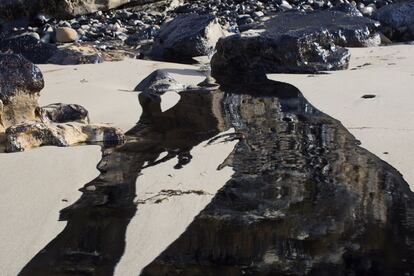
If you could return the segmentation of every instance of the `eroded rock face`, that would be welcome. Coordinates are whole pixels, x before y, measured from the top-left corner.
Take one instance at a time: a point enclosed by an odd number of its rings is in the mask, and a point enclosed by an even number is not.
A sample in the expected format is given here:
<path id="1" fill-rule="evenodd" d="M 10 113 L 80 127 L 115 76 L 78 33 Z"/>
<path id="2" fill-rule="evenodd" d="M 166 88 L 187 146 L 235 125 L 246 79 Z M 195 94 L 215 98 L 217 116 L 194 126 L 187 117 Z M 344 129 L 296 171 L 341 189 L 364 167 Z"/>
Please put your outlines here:
<path id="1" fill-rule="evenodd" d="M 244 77 L 250 79 L 257 75 L 263 76 L 264 72 L 285 73 L 302 73 L 344 69 L 348 67 L 350 55 L 349 51 L 341 46 L 348 47 L 376 45 L 380 44 L 380 37 L 375 31 L 376 23 L 370 19 L 359 17 L 336 11 L 324 11 L 305 14 L 292 12 L 278 15 L 267 21 L 259 27 L 244 33 L 220 39 L 216 46 L 217 52 L 213 57 L 211 63 L 213 76 L 218 79 L 223 79 L 225 75 L 239 76 L 242 72 Z"/>
<path id="2" fill-rule="evenodd" d="M 39 68 L 21 56 L 12 54 L 0 54 L 0 132 L 2 132 L 9 126 L 26 121 L 35 119 L 35 110 L 38 105 L 39 92 L 44 86 L 43 76 Z"/>
<path id="3" fill-rule="evenodd" d="M 102 142 L 105 144 L 120 144 L 124 139 L 123 132 L 119 129 L 106 125 L 86 124 L 78 123 L 56 124 L 52 124 L 33 122 L 29 122 L 9 127 L 6 131 L 5 135 L 6 139 L 6 152 L 18 152 L 41 146 L 56 146 L 63 147 L 85 142 Z"/>
<path id="4" fill-rule="evenodd" d="M 414 0 L 409 0 L 385 6 L 379 9 L 373 16 L 376 20 L 380 21 L 382 26 L 381 28 L 384 34 L 389 38 L 393 40 L 400 41 L 407 41 L 414 40 Z"/>
<path id="5" fill-rule="evenodd" d="M 167 71 L 160 69 L 153 72 L 143 80 L 135 87 L 134 91 L 141 91 L 145 93 L 156 94 L 162 94 L 168 91 L 180 91 L 185 90 L 186 86 L 177 82 Z"/>
<path id="6" fill-rule="evenodd" d="M 158 35 L 156 36 L 153 47 L 150 54 L 151 57 L 158 60 L 177 61 L 187 58 L 206 55 L 210 54 L 213 50 L 219 38 L 224 36 L 224 32 L 214 16 L 210 15 L 204 15 L 188 14 L 186 15 L 182 15 L 167 23 L 162 26 Z"/>
<path id="7" fill-rule="evenodd" d="M 39 109 L 38 102 L 40 91 L 44 86 L 43 75 L 38 67 L 20 55 L 10 54 L 0 54 L 0 130 L 1 138 L 5 138 L 6 151 L 11 152 L 24 150 L 44 145 L 65 146 L 85 142 L 102 142 L 106 144 L 118 143 L 122 142 L 124 138 L 123 133 L 120 129 L 107 125 L 89 124 L 88 112 L 83 106 L 72 104 L 53 104 Z"/>

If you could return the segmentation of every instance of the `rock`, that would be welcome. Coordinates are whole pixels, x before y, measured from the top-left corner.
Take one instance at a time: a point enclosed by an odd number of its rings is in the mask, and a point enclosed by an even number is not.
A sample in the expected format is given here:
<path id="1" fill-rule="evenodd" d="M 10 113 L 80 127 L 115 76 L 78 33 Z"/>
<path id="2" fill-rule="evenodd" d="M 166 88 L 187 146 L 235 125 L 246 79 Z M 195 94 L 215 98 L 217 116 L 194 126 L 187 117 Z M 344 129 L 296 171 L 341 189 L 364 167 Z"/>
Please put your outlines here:
<path id="1" fill-rule="evenodd" d="M 47 63 L 63 65 L 89 64 L 93 64 L 100 63 L 104 62 L 105 58 L 101 52 L 94 48 L 86 45 L 84 46 L 71 45 L 71 46 L 65 48 L 61 48 L 52 56 L 47 60 Z M 112 60 L 109 57 L 108 60 Z"/>
<path id="2" fill-rule="evenodd" d="M 363 14 L 353 5 L 348 3 L 341 3 L 329 9 L 332 11 L 338 11 L 346 13 L 352 16 L 361 16 L 362 18 Z"/>
<path id="3" fill-rule="evenodd" d="M 167 71 L 159 69 L 153 72 L 143 80 L 135 87 L 134 91 L 141 91 L 145 93 L 155 94 L 159 95 L 164 93 L 168 91 L 174 91 L 178 92 L 186 89 L 186 85 L 181 84 L 176 81 Z"/>
<path id="4" fill-rule="evenodd" d="M 383 7 L 379 9 L 373 14 L 373 18 L 377 20 L 381 23 L 381 30 L 386 36 L 392 40 L 397 41 L 409 41 L 414 40 L 414 0 L 409 0 L 388 5 Z"/>
<path id="5" fill-rule="evenodd" d="M 40 64 L 45 63 L 59 50 L 55 45 L 49 44 L 44 43 L 33 37 L 28 35 L 9 38 L 4 40 L 0 39 L 0 52 L 10 52 L 21 55 L 32 62 Z"/>
<path id="6" fill-rule="evenodd" d="M 62 124 L 50 124 L 35 122 L 29 122 L 9 127 L 5 132 L 6 142 L 6 152 L 18 152 L 41 146 L 56 146 L 63 147 L 75 144 L 87 142 L 102 142 L 105 144 L 117 144 L 123 142 L 124 138 L 123 132 L 119 129 L 107 125 L 83 124 L 78 123 Z"/>
<path id="7" fill-rule="evenodd" d="M 7 127 L 27 121 L 35 119 L 35 111 L 38 105 L 39 92 L 44 86 L 43 76 L 39 68 L 20 55 L 10 54 L 0 54 L 0 132 L 3 132 Z"/>
<path id="8" fill-rule="evenodd" d="M 79 105 L 75 104 L 69 104 L 55 103 L 42 107 L 37 110 L 37 115 L 41 118 L 43 122 L 48 122 L 61 123 L 72 122 L 89 123 L 88 111 L 83 107 Z"/>
<path id="9" fill-rule="evenodd" d="M 76 31 L 76 30 L 73 29 L 68 27 L 60 27 L 56 29 L 56 41 L 60 43 L 68 43 L 76 41 L 78 39 L 78 35 Z"/>
<path id="10" fill-rule="evenodd" d="M 278 73 L 307 73 L 330 70 L 347 69 L 350 55 L 348 50 L 339 46 L 349 47 L 375 45 L 380 44 L 380 37 L 375 31 L 377 24 L 368 18 L 351 16 L 342 12 L 332 11 L 318 11 L 306 14 L 297 12 L 283 13 L 275 16 L 256 29 L 243 33 L 220 39 L 216 46 L 217 50 L 211 61 L 212 76 L 221 81 L 226 81 L 229 76 L 236 77 L 245 81 L 271 72 Z"/>
<path id="11" fill-rule="evenodd" d="M 224 36 L 224 32 L 214 16 L 210 15 L 201 15 L 189 14 L 187 15 L 180 15 L 173 20 L 163 25 L 155 39 L 150 55 L 153 58 L 157 60 L 178 61 L 184 59 L 211 54 L 214 49 L 215 45 L 219 38 Z"/>
<path id="12" fill-rule="evenodd" d="M 205 80 L 204 80 L 196 86 L 198 86 L 206 89 L 210 89 L 213 90 L 219 88 L 219 86 L 214 78 L 210 76 L 207 76 Z"/>

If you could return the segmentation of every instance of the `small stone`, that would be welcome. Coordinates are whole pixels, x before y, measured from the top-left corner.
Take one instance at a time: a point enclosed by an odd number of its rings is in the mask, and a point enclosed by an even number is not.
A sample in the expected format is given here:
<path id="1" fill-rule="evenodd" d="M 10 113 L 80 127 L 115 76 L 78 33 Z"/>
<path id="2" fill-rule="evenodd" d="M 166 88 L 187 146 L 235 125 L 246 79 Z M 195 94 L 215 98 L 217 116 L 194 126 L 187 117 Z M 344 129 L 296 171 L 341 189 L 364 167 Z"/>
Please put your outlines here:
<path id="1" fill-rule="evenodd" d="M 74 29 L 67 27 L 60 27 L 56 29 L 56 41 L 60 43 L 70 43 L 76 41 L 78 38 L 78 33 Z"/>

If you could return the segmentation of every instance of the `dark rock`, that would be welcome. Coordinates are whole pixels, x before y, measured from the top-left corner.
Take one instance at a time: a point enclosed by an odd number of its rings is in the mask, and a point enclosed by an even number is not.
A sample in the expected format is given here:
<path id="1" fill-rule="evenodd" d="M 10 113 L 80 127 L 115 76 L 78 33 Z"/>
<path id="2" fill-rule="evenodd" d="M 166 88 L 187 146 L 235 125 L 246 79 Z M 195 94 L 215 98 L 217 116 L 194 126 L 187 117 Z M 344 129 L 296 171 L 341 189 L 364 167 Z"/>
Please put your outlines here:
<path id="1" fill-rule="evenodd" d="M 168 91 L 180 91 L 185 90 L 186 86 L 177 82 L 167 71 L 159 69 L 153 72 L 143 80 L 135 87 L 134 91 L 141 91 L 145 93 L 156 94 L 162 94 Z"/>
<path id="2" fill-rule="evenodd" d="M 383 7 L 378 10 L 374 13 L 373 17 L 381 23 L 381 29 L 384 34 L 389 38 L 396 41 L 407 41 L 414 40 L 414 0 L 407 1 L 391 4 Z"/>
<path id="3" fill-rule="evenodd" d="M 85 123 L 89 123 L 88 111 L 82 106 L 75 104 L 69 104 L 55 103 L 42 107 L 37 110 L 38 116 L 42 118 L 42 121 L 48 121 L 56 123 L 77 122 Z"/>
<path id="4" fill-rule="evenodd" d="M 30 35 L 25 35 L 23 36 L 13 37 L 8 39 L 0 40 L 0 52 L 10 52 L 24 56 L 27 59 L 34 63 L 42 64 L 43 63 L 47 63 L 48 59 L 52 57 L 58 50 L 57 46 L 50 44 L 44 43 Z"/>
<path id="5" fill-rule="evenodd" d="M 346 69 L 348 65 L 350 54 L 348 50 L 339 46 L 353 47 L 358 46 L 379 45 L 380 37 L 375 31 L 376 23 L 368 18 L 351 16 L 345 13 L 334 11 L 323 11 L 306 14 L 294 12 L 280 14 L 267 21 L 259 28 L 240 34 L 220 39 L 217 45 L 217 51 L 211 60 L 212 76 L 222 82 L 229 78 L 225 75 L 241 78 L 245 81 L 271 72 L 278 73 L 312 73 L 320 71 Z"/>
<path id="6" fill-rule="evenodd" d="M 158 60 L 179 61 L 182 59 L 206 55 L 210 54 L 213 50 L 218 39 L 224 35 L 223 31 L 221 27 L 214 16 L 210 15 L 201 15 L 189 14 L 187 15 L 181 15 L 162 26 L 159 33 L 155 38 L 154 44 L 150 54 L 151 57 Z"/>
<path id="7" fill-rule="evenodd" d="M 338 11 L 346 13 L 352 16 L 363 16 L 361 12 L 353 5 L 348 3 L 341 3 L 329 9 L 332 11 Z"/>

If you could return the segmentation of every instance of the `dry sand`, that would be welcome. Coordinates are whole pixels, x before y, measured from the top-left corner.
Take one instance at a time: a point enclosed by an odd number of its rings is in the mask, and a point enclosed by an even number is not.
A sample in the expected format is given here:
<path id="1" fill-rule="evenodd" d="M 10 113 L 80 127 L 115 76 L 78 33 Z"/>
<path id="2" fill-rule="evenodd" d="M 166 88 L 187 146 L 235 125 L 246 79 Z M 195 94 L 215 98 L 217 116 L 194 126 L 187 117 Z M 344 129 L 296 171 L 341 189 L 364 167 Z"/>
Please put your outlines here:
<path id="1" fill-rule="evenodd" d="M 414 45 L 398 45 L 393 46 L 370 48 L 357 48 L 351 49 L 351 64 L 349 70 L 333 72 L 325 75 L 318 75 L 310 76 L 306 75 L 276 74 L 269 75 L 269 78 L 290 83 L 300 89 L 304 95 L 316 108 L 341 121 L 357 139 L 361 141 L 363 147 L 367 149 L 399 170 L 410 185 L 411 189 L 414 190 L 414 112 L 413 104 L 414 100 Z M 375 94 L 376 98 L 366 99 L 360 98 L 366 94 Z"/>
<path id="2" fill-rule="evenodd" d="M 16 275 L 30 259 L 31 259 L 65 227 L 66 222 L 59 221 L 59 211 L 77 200 L 81 194 L 78 189 L 98 175 L 96 164 L 101 158 L 100 146 L 83 146 L 74 148 L 67 148 L 45 147 L 22 153 L 0 154 L 0 173 L 1 177 L 0 188 L 0 235 L 1 242 L 0 251 L 0 263 L 1 275 Z"/>
<path id="3" fill-rule="evenodd" d="M 414 162 L 414 109 L 412 109 L 414 76 L 414 46 L 394 46 L 352 50 L 352 68 L 369 63 L 357 70 L 348 70 L 310 77 L 303 75 L 271 75 L 274 79 L 291 83 L 299 88 L 308 100 L 321 110 L 341 121 L 361 141 L 363 146 L 401 171 L 407 181 L 414 186 L 414 171 L 411 167 Z M 14 275 L 37 253 L 63 229 L 65 222 L 58 222 L 59 210 L 70 204 L 80 196 L 78 189 L 98 174 L 95 167 L 100 158 L 100 150 L 96 145 L 68 148 L 46 147 L 23 153 L 9 154 L 0 154 L 0 170 L 2 178 L 0 185 L 0 216 L 2 223 L 0 227 L 0 237 L 3 242 L 0 248 L 0 265 L 3 275 Z M 143 176 L 137 180 L 137 195 L 141 200 L 160 191 L 178 186 L 183 190 L 202 189 L 210 194 L 204 195 L 191 194 L 172 197 L 158 205 L 149 203 L 140 205 L 136 216 L 131 222 L 127 231 L 126 251 L 116 269 L 116 275 L 134 275 L 183 232 L 192 219 L 209 201 L 231 175 L 231 169 L 214 170 L 233 148 L 233 143 L 205 147 L 201 145 L 193 149 L 193 161 L 181 171 L 172 170 L 172 161 L 143 171 Z M 136 92 L 130 92 L 140 81 L 154 70 L 160 68 L 167 68 L 183 83 L 196 84 L 204 78 L 192 66 L 137 60 L 126 60 L 122 62 L 93 65 L 67 66 L 45 65 L 40 66 L 45 75 L 46 88 L 41 91 L 41 105 L 57 102 L 81 104 L 89 110 L 92 122 L 107 122 L 127 130 L 137 122 L 141 113 Z M 161 101 L 165 110 L 179 100 L 175 93 L 167 93 Z M 363 94 L 377 94 L 375 99 L 360 99 Z"/>

